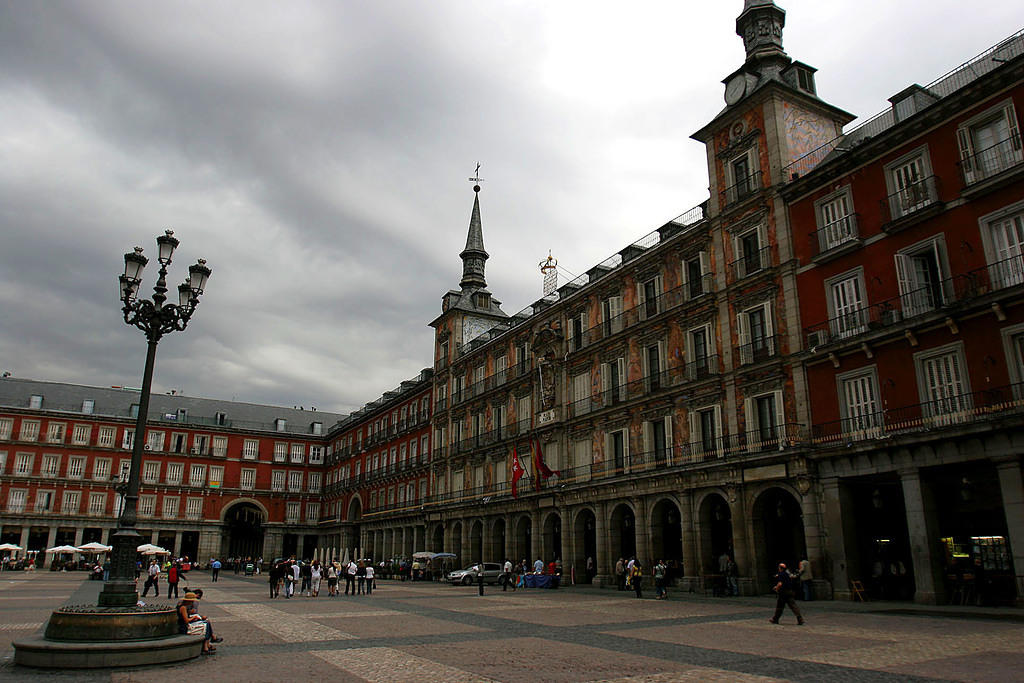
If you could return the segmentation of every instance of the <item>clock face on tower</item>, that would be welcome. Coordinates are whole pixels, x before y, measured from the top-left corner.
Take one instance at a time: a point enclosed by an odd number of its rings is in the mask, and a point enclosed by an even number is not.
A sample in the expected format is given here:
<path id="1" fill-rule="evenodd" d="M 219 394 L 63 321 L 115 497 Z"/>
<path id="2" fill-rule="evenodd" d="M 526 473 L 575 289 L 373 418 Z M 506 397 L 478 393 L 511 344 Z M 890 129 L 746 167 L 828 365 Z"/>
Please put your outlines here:
<path id="1" fill-rule="evenodd" d="M 746 79 L 744 74 L 738 74 L 728 81 L 725 92 L 725 100 L 728 105 L 736 104 L 744 95 L 746 88 Z"/>

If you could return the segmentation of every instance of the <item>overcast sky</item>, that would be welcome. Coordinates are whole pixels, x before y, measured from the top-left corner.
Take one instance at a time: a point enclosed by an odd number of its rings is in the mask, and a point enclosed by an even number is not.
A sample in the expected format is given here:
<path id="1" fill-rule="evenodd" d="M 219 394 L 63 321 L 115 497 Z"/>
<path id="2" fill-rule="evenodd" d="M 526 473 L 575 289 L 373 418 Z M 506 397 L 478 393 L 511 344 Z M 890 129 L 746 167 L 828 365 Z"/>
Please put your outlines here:
<path id="1" fill-rule="evenodd" d="M 541 296 L 539 262 L 551 250 L 567 270 L 577 274 L 708 197 L 704 147 L 688 138 L 723 107 L 721 80 L 743 62 L 743 49 L 734 27 L 743 2 L 475 2 L 465 1 L 291 2 L 39 2 L 0 0 L 0 368 L 18 377 L 99 385 L 140 385 L 145 339 L 122 322 L 116 293 L 123 253 L 138 244 L 154 257 L 156 235 L 171 227 L 182 242 L 170 271 L 173 287 L 200 256 L 214 269 L 206 294 L 186 333 L 171 334 L 160 343 L 154 387 L 190 395 L 347 412 L 379 396 L 431 363 L 432 333 L 426 324 L 440 312 L 440 295 L 458 285 L 472 199 L 470 177 L 478 160 L 484 180 L 481 201 L 489 287 L 510 315 Z M 1013 0 L 966 5 L 960 0 L 831 2 L 788 0 L 784 42 L 790 56 L 815 66 L 820 97 L 863 118 L 885 108 L 887 98 L 913 82 L 924 84 L 1021 28 L 1020 4 Z M 155 257 L 142 284 L 147 296 L 156 277 Z"/>

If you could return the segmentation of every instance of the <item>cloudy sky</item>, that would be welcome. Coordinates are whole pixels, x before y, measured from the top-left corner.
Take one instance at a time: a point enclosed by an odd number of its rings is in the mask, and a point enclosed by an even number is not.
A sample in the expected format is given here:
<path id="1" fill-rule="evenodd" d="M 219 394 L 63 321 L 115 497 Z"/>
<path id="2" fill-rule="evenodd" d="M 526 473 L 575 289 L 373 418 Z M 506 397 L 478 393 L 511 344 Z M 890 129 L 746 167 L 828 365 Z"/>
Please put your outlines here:
<path id="1" fill-rule="evenodd" d="M 154 255 L 155 236 L 170 226 L 182 241 L 170 275 L 175 286 L 196 258 L 205 257 L 215 272 L 190 328 L 160 343 L 154 388 L 202 396 L 348 412 L 430 365 L 432 337 L 427 324 L 439 311 L 441 293 L 457 285 L 473 193 L 468 178 L 479 160 L 484 181 L 481 199 L 490 289 L 511 314 L 541 296 L 538 262 L 551 250 L 568 272 L 579 273 L 708 196 L 703 147 L 688 137 L 723 107 L 721 79 L 742 63 L 743 49 L 733 25 L 743 3 L 547 1 L 211 2 L 36 2 L 0 0 L 0 367 L 18 377 L 101 385 L 139 385 L 145 340 L 120 320 L 116 277 L 123 269 L 122 254 L 138 244 Z M 961 0 L 863 0 L 857 3 L 787 0 L 786 51 L 817 68 L 819 96 L 865 118 L 910 82 L 927 83 L 1021 27 L 1018 1 L 994 0 L 965 8 Z M 156 269 L 151 262 L 143 288 L 152 286 Z"/>

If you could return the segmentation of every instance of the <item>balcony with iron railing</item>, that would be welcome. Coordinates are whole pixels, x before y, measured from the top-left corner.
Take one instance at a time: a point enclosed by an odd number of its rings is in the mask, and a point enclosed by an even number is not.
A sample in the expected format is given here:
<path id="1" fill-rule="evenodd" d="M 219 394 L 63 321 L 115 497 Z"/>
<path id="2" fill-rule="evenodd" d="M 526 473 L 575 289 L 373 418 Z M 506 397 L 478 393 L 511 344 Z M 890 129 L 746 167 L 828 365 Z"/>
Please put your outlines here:
<path id="1" fill-rule="evenodd" d="M 757 170 L 752 173 L 737 180 L 733 185 L 729 186 L 724 190 L 725 200 L 725 205 L 730 206 L 738 203 L 750 197 L 763 188 L 762 185 L 761 171 Z"/>
<path id="2" fill-rule="evenodd" d="M 687 361 L 684 367 L 686 381 L 701 381 L 715 377 L 720 374 L 720 358 L 718 354 L 697 356 Z"/>
<path id="3" fill-rule="evenodd" d="M 914 289 L 887 300 L 846 311 L 823 322 L 804 328 L 808 349 L 846 342 L 859 341 L 866 335 L 897 327 L 902 323 L 959 306 L 968 306 L 978 298 L 993 296 L 1024 284 L 1024 257 L 1014 256 L 947 279 L 934 284 Z"/>
<path id="4" fill-rule="evenodd" d="M 930 401 L 851 416 L 839 420 L 812 425 L 811 442 L 817 446 L 853 445 L 857 442 L 888 438 L 905 434 L 949 428 L 957 428 L 990 421 L 995 417 L 1024 413 L 1024 384 L 1014 384 L 970 393 L 952 394 Z"/>
<path id="5" fill-rule="evenodd" d="M 729 268 L 734 282 L 744 278 L 767 269 L 771 263 L 771 259 L 770 246 L 765 246 L 745 254 L 739 258 L 729 263 Z"/>
<path id="6" fill-rule="evenodd" d="M 738 352 L 739 364 L 742 366 L 754 364 L 762 362 L 778 356 L 780 352 L 780 345 L 781 337 L 777 335 L 767 335 L 756 338 L 749 342 L 738 347 Z"/>
<path id="7" fill-rule="evenodd" d="M 989 147 L 976 152 L 962 159 L 958 164 L 964 187 L 968 189 L 972 186 L 994 178 L 1013 168 L 1024 172 L 1024 152 L 1022 152 L 1021 135 L 1015 131 L 1011 136 Z"/>
<path id="8" fill-rule="evenodd" d="M 860 247 L 862 241 L 860 237 L 858 227 L 857 214 L 851 213 L 829 223 L 810 234 L 813 255 L 812 259 L 819 262 L 825 261 Z"/>
<path id="9" fill-rule="evenodd" d="M 582 341 L 569 347 L 570 353 L 577 351 L 614 336 L 627 329 L 713 292 L 713 275 L 709 273 L 697 279 L 648 299 L 642 304 L 628 309 L 617 315 L 607 318 L 583 331 Z"/>
<path id="10" fill-rule="evenodd" d="M 880 202 L 882 230 L 888 233 L 897 232 L 926 218 L 942 207 L 939 197 L 940 184 L 938 176 L 932 175 L 921 179 L 891 194 Z"/>

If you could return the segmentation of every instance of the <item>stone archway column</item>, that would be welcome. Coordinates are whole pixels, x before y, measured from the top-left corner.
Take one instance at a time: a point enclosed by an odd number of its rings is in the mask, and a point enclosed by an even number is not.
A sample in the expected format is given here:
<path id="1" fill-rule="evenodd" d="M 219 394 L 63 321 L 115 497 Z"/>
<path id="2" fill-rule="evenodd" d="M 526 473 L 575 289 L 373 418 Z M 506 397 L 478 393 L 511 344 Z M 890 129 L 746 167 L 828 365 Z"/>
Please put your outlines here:
<path id="1" fill-rule="evenodd" d="M 1019 459 L 1015 456 L 1012 460 L 1000 461 L 996 462 L 1000 485 L 1015 576 L 1024 575 L 1024 485 Z M 1017 600 L 1017 606 L 1024 606 L 1024 595 L 1018 589 Z"/>
<path id="2" fill-rule="evenodd" d="M 515 558 L 514 548 L 513 541 L 514 543 L 515 531 L 512 525 L 512 514 L 507 514 L 504 517 L 505 523 L 504 557 L 510 559 L 513 563 L 518 562 L 519 558 Z"/>
<path id="3" fill-rule="evenodd" d="M 601 502 L 595 506 L 595 530 L 596 552 L 595 564 L 597 573 L 593 581 L 598 585 L 607 585 L 613 583 L 614 577 L 614 567 L 615 559 L 610 557 L 608 550 L 610 546 L 607 503 Z"/>
<path id="4" fill-rule="evenodd" d="M 576 517 L 578 513 L 578 508 L 565 508 L 565 512 L 562 518 L 562 553 L 563 579 L 571 579 L 577 576 L 582 577 L 585 573 L 585 559 L 577 566 L 578 555 L 577 551 L 578 543 L 576 533 Z"/>
<path id="5" fill-rule="evenodd" d="M 635 511 L 635 527 L 634 529 L 637 558 L 646 573 L 647 567 L 653 567 L 654 562 L 650 531 L 646 506 L 646 501 L 642 496 L 633 500 Z"/>
<path id="6" fill-rule="evenodd" d="M 745 493 L 742 488 L 738 488 L 736 492 L 730 496 L 729 500 L 732 526 L 732 536 L 734 560 L 738 568 L 740 589 L 741 594 L 753 594 L 758 580 L 751 558 L 750 547 L 748 541 L 752 536 L 752 529 L 748 528 L 746 508 Z M 731 500 L 735 496 L 735 501 Z"/>
<path id="7" fill-rule="evenodd" d="M 459 557 L 459 561 L 463 563 L 463 566 L 467 566 L 471 562 L 478 561 L 474 558 L 467 557 L 467 553 L 471 552 L 469 523 L 466 519 L 462 519 L 460 525 L 460 550 L 463 557 Z"/>
<path id="8" fill-rule="evenodd" d="M 545 560 L 545 566 L 549 560 L 542 558 L 543 548 L 543 532 L 540 519 L 541 515 L 539 510 L 531 514 L 531 544 L 530 553 L 526 559 L 532 564 L 538 557 Z"/>
<path id="9" fill-rule="evenodd" d="M 826 579 L 826 575 L 821 571 L 824 566 L 824 553 L 819 502 L 816 489 L 810 480 L 802 480 L 797 483 L 798 489 L 802 496 L 800 502 L 806 551 L 806 558 L 798 558 L 798 560 L 806 559 L 810 561 L 812 573 L 814 578 L 812 582 L 814 594 L 823 597 L 831 594 L 831 587 Z"/>
<path id="10" fill-rule="evenodd" d="M 938 538 L 935 527 L 935 514 L 933 497 L 930 490 L 922 484 L 919 470 L 915 468 L 899 472 L 904 498 L 915 583 L 915 602 L 927 604 L 939 604 L 944 599 L 944 586 L 939 569 L 935 549 Z"/>
<path id="11" fill-rule="evenodd" d="M 686 588 L 696 586 L 696 580 L 701 576 L 696 543 L 696 521 L 693 508 L 693 495 L 689 492 L 685 492 L 679 495 L 680 503 L 680 517 L 684 583 Z"/>
<path id="12" fill-rule="evenodd" d="M 832 595 L 835 600 L 848 599 L 852 596 L 850 590 L 849 560 L 846 550 L 846 532 L 853 520 L 848 518 L 846 512 L 850 510 L 849 495 L 840 484 L 839 477 L 830 477 L 822 480 L 824 519 L 824 558 L 821 566 L 823 572 L 811 565 L 816 576 L 822 573 L 831 579 Z"/>

